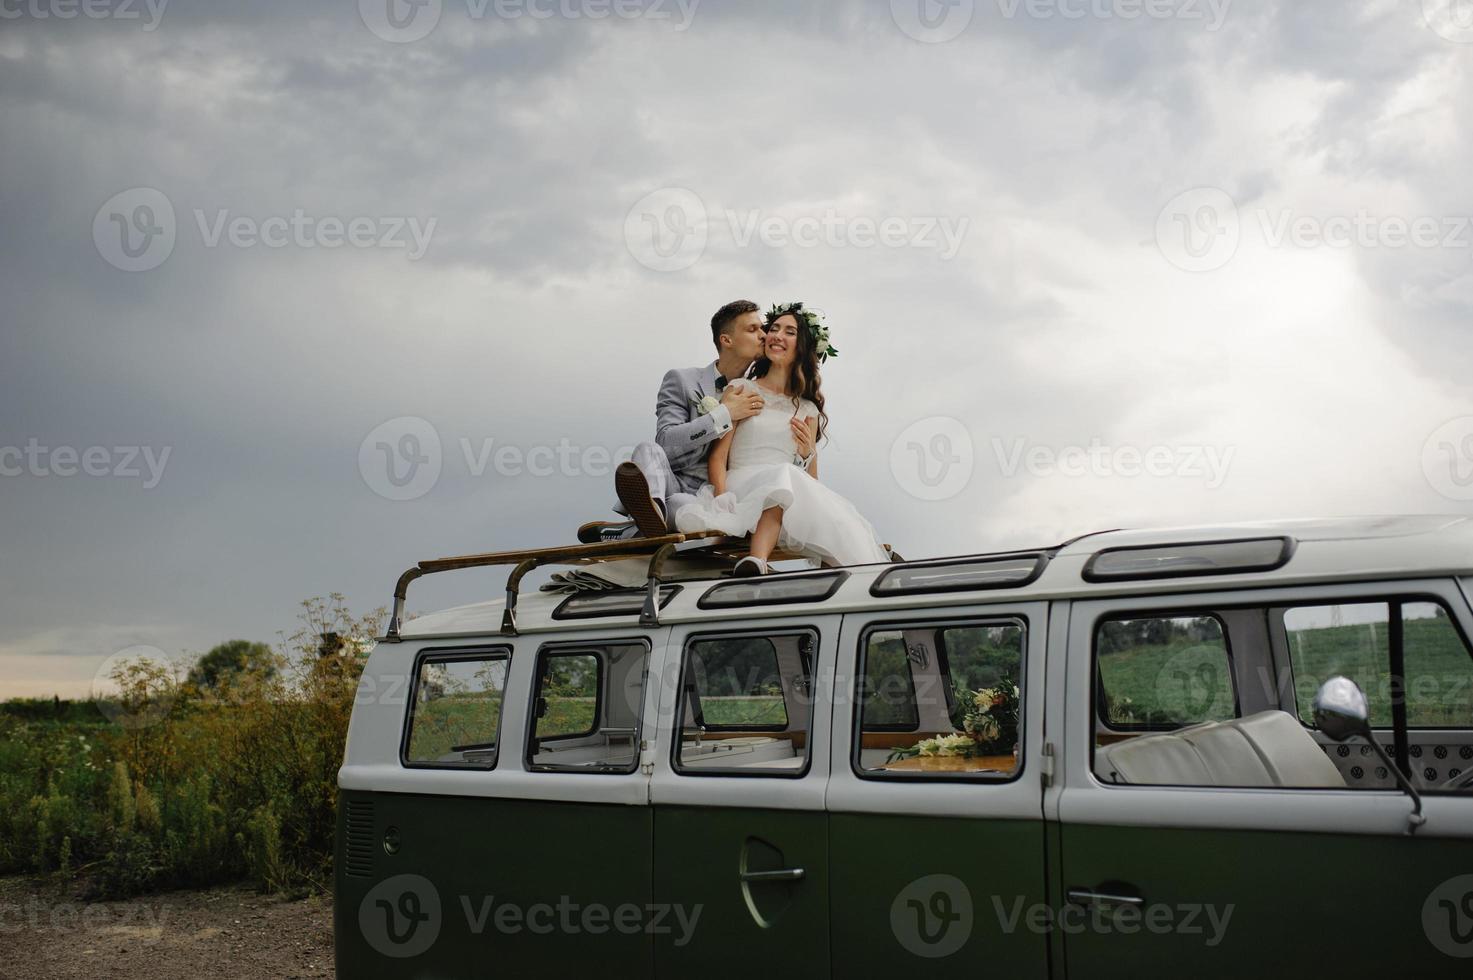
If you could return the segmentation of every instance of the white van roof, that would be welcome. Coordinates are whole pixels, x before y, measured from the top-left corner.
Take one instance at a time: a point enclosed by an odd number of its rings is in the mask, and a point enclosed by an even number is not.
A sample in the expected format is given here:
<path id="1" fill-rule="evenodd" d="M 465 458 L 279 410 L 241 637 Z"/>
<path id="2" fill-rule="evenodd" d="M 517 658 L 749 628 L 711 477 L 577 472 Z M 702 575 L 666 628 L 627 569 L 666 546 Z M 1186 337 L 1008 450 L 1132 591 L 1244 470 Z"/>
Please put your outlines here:
<path id="1" fill-rule="evenodd" d="M 1304 584 L 1370 578 L 1413 578 L 1473 574 L 1473 519 L 1456 514 L 1306 519 L 1096 532 L 1057 546 L 1004 552 L 1012 556 L 1036 551 L 1049 556 L 1040 575 L 1023 585 L 981 590 L 874 596 L 869 589 L 883 573 L 906 565 L 882 564 L 849 567 L 847 576 L 832 596 L 818 601 L 750 607 L 766 614 L 829 614 L 894 606 L 903 608 L 996 602 L 1012 604 L 1031 600 L 1201 590 L 1280 584 Z M 1273 538 L 1292 539 L 1292 556 L 1279 568 L 1263 571 L 1087 582 L 1084 567 L 1101 551 Z M 405 641 L 444 636 L 499 635 L 505 602 L 494 600 L 450 608 L 405 621 L 399 634 Z M 516 611 L 519 632 L 578 631 L 636 624 L 637 614 L 574 619 L 553 619 L 553 612 L 568 594 L 528 590 L 519 600 Z M 712 586 L 728 577 L 680 580 L 680 590 L 660 611 L 660 623 L 730 620 L 743 614 L 743 608 L 699 609 L 698 600 Z M 984 553 L 949 560 L 985 559 Z"/>

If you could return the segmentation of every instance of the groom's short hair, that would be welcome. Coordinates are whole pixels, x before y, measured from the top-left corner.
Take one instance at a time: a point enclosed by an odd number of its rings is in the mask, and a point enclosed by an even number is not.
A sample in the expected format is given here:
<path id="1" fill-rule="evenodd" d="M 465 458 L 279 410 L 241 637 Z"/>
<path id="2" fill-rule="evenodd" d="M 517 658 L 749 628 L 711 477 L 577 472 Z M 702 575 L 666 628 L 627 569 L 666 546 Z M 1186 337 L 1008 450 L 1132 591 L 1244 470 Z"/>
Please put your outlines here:
<path id="1" fill-rule="evenodd" d="M 748 300 L 737 300 L 724 305 L 714 314 L 711 320 L 711 325 L 713 344 L 720 350 L 720 338 L 722 334 L 727 332 L 735 320 L 742 315 L 753 312 L 759 312 L 761 308 L 755 303 Z"/>

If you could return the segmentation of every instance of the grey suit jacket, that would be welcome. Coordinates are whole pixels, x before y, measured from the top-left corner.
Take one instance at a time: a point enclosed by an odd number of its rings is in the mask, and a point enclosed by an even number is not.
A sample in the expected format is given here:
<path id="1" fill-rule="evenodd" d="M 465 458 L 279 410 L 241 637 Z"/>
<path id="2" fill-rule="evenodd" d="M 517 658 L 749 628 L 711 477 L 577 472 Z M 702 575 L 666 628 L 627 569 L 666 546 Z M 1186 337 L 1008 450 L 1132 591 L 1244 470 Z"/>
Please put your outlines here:
<path id="1" fill-rule="evenodd" d="M 681 492 L 695 493 L 708 481 L 707 460 L 711 447 L 733 427 L 729 411 L 722 405 L 706 415 L 698 414 L 698 401 L 705 396 L 720 397 L 716 387 L 717 371 L 715 361 L 706 366 L 672 369 L 665 374 L 660 387 L 656 407 L 656 441 L 666 455 Z"/>

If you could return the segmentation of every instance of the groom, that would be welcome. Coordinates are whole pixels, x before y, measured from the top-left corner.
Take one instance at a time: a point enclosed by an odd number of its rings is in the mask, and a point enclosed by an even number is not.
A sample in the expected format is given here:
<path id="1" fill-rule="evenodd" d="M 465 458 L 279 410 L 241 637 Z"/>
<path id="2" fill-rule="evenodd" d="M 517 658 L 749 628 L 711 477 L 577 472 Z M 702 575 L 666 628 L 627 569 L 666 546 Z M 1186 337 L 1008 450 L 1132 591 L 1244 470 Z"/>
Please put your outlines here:
<path id="1" fill-rule="evenodd" d="M 727 380 L 742 377 L 765 348 L 764 320 L 756 303 L 740 299 L 722 306 L 712 317 L 710 327 L 718 359 L 705 367 L 676 368 L 665 373 L 656 401 L 656 440 L 637 445 L 630 460 L 616 469 L 615 485 L 621 508 L 633 521 L 621 524 L 594 522 L 579 529 L 579 539 L 588 542 L 639 535 L 653 538 L 674 529 L 674 516 L 708 481 L 706 461 L 711 447 L 740 421 L 761 412 L 763 401 L 757 392 L 728 389 Z"/>

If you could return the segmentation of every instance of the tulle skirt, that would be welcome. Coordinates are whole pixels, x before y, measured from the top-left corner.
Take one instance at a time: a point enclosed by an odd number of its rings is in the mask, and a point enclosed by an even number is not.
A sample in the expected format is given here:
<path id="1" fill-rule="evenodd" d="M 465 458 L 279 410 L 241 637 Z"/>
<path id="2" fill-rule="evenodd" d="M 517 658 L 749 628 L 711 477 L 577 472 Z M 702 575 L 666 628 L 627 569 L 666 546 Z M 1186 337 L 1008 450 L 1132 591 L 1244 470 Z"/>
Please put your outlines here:
<path id="1" fill-rule="evenodd" d="M 727 479 L 727 492 L 716 497 L 710 484 L 703 486 L 693 501 L 680 508 L 675 515 L 676 528 L 683 533 L 712 530 L 736 537 L 752 533 L 763 511 L 771 507 L 782 507 L 784 512 L 778 547 L 827 564 L 850 565 L 889 561 L 872 526 L 848 500 L 794 465 L 785 463 L 748 466 L 730 470 Z"/>

